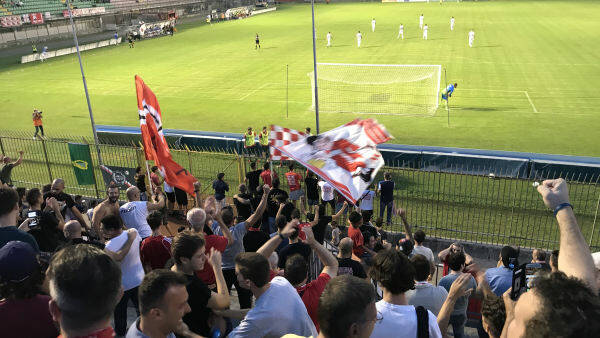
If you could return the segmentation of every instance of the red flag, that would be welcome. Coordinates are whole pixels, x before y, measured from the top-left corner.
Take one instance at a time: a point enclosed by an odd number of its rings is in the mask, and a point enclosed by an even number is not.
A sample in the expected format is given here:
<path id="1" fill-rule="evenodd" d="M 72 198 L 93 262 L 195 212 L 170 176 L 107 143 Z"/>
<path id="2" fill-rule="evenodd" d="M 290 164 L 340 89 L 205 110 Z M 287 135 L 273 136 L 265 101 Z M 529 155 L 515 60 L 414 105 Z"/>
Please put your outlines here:
<path id="1" fill-rule="evenodd" d="M 137 74 L 135 77 L 139 117 L 145 156 L 147 160 L 153 160 L 160 170 L 169 185 L 183 190 L 192 195 L 194 194 L 194 188 L 193 184 L 197 181 L 190 173 L 173 160 L 162 130 L 162 117 L 158 103 L 155 95 Z"/>

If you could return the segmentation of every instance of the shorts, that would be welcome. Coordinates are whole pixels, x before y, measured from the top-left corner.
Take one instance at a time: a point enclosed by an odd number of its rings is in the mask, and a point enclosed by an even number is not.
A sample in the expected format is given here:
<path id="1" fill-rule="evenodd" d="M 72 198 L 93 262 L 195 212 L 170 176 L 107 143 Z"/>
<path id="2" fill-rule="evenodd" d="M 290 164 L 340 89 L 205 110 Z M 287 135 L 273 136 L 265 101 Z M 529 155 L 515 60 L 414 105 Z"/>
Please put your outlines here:
<path id="1" fill-rule="evenodd" d="M 174 188 L 177 204 L 179 204 L 181 206 L 187 206 L 188 204 L 188 197 L 186 192 L 176 187 Z"/>
<path id="2" fill-rule="evenodd" d="M 307 202 L 309 206 L 312 206 L 319 205 L 319 201 L 318 199 L 314 200 L 316 199 L 307 199 Z"/>
<path id="3" fill-rule="evenodd" d="M 173 192 L 165 192 L 166 196 L 167 196 L 167 200 L 171 203 L 175 203 L 176 199 L 175 193 Z"/>
<path id="4" fill-rule="evenodd" d="M 301 199 L 304 195 L 304 191 L 301 189 L 297 189 L 299 190 L 291 191 L 290 191 L 289 195 L 289 199 L 293 201 L 295 201 Z"/>

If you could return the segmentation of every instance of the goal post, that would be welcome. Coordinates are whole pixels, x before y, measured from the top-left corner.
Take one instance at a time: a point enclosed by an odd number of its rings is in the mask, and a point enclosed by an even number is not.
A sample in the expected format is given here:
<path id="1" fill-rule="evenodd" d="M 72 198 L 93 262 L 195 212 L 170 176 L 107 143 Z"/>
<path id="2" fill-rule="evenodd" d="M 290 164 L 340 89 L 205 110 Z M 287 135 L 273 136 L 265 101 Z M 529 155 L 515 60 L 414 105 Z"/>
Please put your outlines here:
<path id="1" fill-rule="evenodd" d="M 317 63 L 317 79 L 319 103 L 319 110 L 323 112 L 340 112 L 372 114 L 429 115 L 434 114 L 438 107 L 441 76 L 441 65 L 410 65 L 388 64 L 356 64 L 334 63 Z M 307 74 L 311 80 L 312 96 L 312 109 L 315 109 L 314 71 Z"/>

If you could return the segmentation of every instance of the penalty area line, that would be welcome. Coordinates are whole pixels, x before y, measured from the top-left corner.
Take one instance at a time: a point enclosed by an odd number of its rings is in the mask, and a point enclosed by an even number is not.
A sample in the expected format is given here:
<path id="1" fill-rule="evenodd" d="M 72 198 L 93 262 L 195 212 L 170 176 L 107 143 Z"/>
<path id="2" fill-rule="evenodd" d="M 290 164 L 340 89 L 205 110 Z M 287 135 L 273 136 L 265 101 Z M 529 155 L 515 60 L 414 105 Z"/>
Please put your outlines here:
<path id="1" fill-rule="evenodd" d="M 527 91 L 523 91 L 523 92 L 527 98 L 533 110 L 533 112 L 538 113 L 538 112 L 529 95 Z"/>
<path id="2" fill-rule="evenodd" d="M 248 92 L 248 93 L 237 99 L 238 100 L 240 101 L 243 100 L 253 94 L 262 89 L 268 85 L 272 84 L 273 83 L 267 82 L 257 88 L 254 89 Z"/>

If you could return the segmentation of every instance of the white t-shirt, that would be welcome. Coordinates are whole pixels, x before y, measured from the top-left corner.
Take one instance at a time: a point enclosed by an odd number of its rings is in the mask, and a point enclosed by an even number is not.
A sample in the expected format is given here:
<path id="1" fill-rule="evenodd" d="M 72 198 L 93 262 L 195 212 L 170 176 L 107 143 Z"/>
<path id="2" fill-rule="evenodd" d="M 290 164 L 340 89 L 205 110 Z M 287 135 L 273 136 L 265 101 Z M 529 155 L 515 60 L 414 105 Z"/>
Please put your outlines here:
<path id="1" fill-rule="evenodd" d="M 326 37 L 328 41 L 331 40 L 331 34 L 328 33 Z"/>
<path id="2" fill-rule="evenodd" d="M 361 40 L 362 38 L 362 37 L 361 33 L 358 33 L 356 34 L 357 40 Z"/>
<path id="3" fill-rule="evenodd" d="M 305 306 L 294 287 L 284 277 L 276 276 L 270 283 L 270 287 L 256 300 L 255 305 L 247 314 L 237 327 L 230 333 L 229 338 L 248 337 L 259 337 L 278 338 L 288 334 L 293 334 L 305 337 L 311 336 L 316 338 L 318 334 L 312 321 L 308 314 Z"/>
<path id="4" fill-rule="evenodd" d="M 375 20 L 372 20 L 372 25 L 375 26 L 376 22 Z"/>
<path id="5" fill-rule="evenodd" d="M 323 201 L 329 201 L 334 199 L 334 189 L 330 184 L 325 181 L 321 181 L 318 183 L 321 189 L 321 197 Z"/>
<path id="6" fill-rule="evenodd" d="M 413 254 L 419 254 L 425 256 L 431 263 L 435 263 L 434 258 L 434 256 L 432 250 L 429 248 L 422 246 L 418 245 L 420 246 L 415 246 L 413 250 Z"/>
<path id="7" fill-rule="evenodd" d="M 375 192 L 371 190 L 368 190 L 364 192 L 362 196 L 361 195 L 362 199 L 360 202 L 360 209 L 363 210 L 372 211 L 373 209 L 373 201 L 375 196 Z"/>
<path id="8" fill-rule="evenodd" d="M 140 247 L 141 238 L 138 233 L 124 259 L 120 262 L 120 266 L 122 273 L 122 285 L 125 292 L 140 285 L 144 277 L 144 270 L 141 262 L 139 249 Z M 105 248 L 113 252 L 119 251 L 127 241 L 128 237 L 128 233 L 123 230 L 122 234 L 114 238 L 107 242 Z"/>
<path id="9" fill-rule="evenodd" d="M 120 207 L 120 214 L 123 221 L 127 228 L 133 228 L 137 230 L 141 238 L 145 238 L 152 235 L 152 230 L 147 222 L 148 210 L 146 201 L 133 201 L 127 203 Z"/>
<path id="10" fill-rule="evenodd" d="M 377 310 L 383 318 L 381 322 L 376 323 L 370 338 L 386 338 L 391 337 L 404 338 L 413 338 L 417 336 L 417 317 L 415 307 L 411 305 L 393 305 L 382 300 L 376 303 Z M 429 334 L 431 338 L 442 337 L 437 321 L 436 316 L 430 311 L 428 311 L 429 316 L 428 320 L 429 328 Z"/>
<path id="11" fill-rule="evenodd" d="M 399 27 L 401 33 L 402 31 L 403 33 L 403 25 L 400 25 L 400 29 Z"/>
<path id="12" fill-rule="evenodd" d="M 469 37 L 469 39 L 474 39 L 474 35 L 475 35 L 474 31 L 470 31 L 468 35 Z"/>
<path id="13" fill-rule="evenodd" d="M 424 16 L 420 16 L 419 22 L 421 23 L 419 24 L 422 24 L 424 19 Z"/>
<path id="14" fill-rule="evenodd" d="M 428 27 L 426 24 L 423 28 L 424 34 L 427 34 L 428 28 Z"/>
<path id="15" fill-rule="evenodd" d="M 455 20 L 453 17 L 450 21 L 450 22 L 453 27 Z"/>

